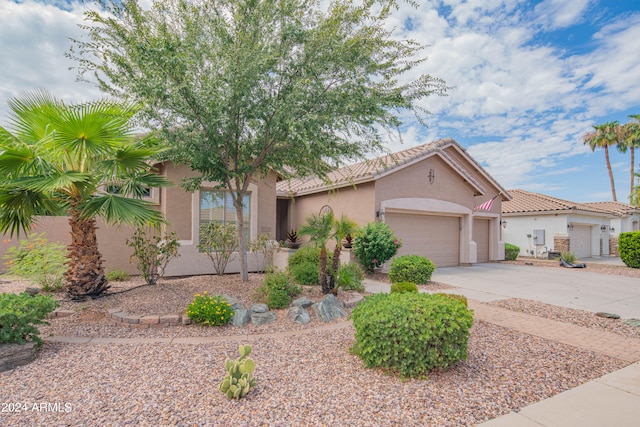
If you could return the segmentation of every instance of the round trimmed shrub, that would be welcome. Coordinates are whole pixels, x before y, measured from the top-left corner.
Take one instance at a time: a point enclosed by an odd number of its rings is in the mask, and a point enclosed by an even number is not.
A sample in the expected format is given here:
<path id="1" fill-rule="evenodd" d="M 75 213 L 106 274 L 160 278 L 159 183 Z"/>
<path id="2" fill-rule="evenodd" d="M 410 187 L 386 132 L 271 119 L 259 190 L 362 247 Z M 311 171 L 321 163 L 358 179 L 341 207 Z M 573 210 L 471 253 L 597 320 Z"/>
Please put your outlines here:
<path id="1" fill-rule="evenodd" d="M 319 265 L 320 249 L 312 246 L 304 246 L 295 252 L 288 260 L 288 269 L 290 274 L 295 282 L 301 285 L 318 285 L 319 281 Z M 328 253 L 327 262 L 330 266 L 332 258 L 332 254 Z"/>
<path id="2" fill-rule="evenodd" d="M 383 367 L 404 377 L 426 377 L 430 370 L 446 368 L 467 357 L 468 334 L 473 322 L 473 312 L 459 301 L 444 296 L 421 293 L 380 293 L 368 297 L 354 308 L 351 315 L 356 332 L 356 342 L 351 351 L 359 356 L 367 367 Z"/>
<path id="3" fill-rule="evenodd" d="M 302 287 L 289 283 L 289 278 L 285 273 L 279 272 L 266 273 L 263 285 L 256 289 L 256 297 L 266 303 L 271 308 L 278 309 L 285 308 L 289 306 L 293 297 L 298 296 L 302 291 Z"/>
<path id="4" fill-rule="evenodd" d="M 621 260 L 625 263 L 625 265 L 631 268 L 640 268 L 640 231 L 635 231 L 633 232 L 628 232 L 620 233 L 618 243 L 618 248 Z"/>
<path id="5" fill-rule="evenodd" d="M 505 259 L 508 260 L 516 260 L 520 252 L 520 248 L 517 246 L 509 243 L 505 243 Z"/>
<path id="6" fill-rule="evenodd" d="M 396 236 L 386 223 L 377 222 L 367 224 L 359 230 L 353 242 L 352 247 L 353 253 L 357 258 L 365 270 L 370 273 L 376 268 L 380 267 L 387 261 L 397 254 L 398 249 L 401 247 L 402 243 Z"/>
<path id="7" fill-rule="evenodd" d="M 391 293 L 399 293 L 414 292 L 418 292 L 418 289 L 416 284 L 412 282 L 396 282 L 398 283 L 393 283 L 391 287 Z"/>
<path id="8" fill-rule="evenodd" d="M 432 261 L 425 257 L 416 255 L 405 255 L 393 259 L 389 272 L 389 277 L 392 283 L 403 282 L 412 282 L 418 284 L 426 284 L 430 279 L 435 267 Z"/>

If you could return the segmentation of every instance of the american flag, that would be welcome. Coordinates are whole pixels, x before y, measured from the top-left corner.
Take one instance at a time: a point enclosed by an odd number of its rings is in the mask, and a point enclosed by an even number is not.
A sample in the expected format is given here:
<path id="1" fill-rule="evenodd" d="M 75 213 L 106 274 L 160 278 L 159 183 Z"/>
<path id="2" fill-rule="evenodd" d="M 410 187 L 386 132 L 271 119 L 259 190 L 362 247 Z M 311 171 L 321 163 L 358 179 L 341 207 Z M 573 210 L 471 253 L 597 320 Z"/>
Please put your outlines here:
<path id="1" fill-rule="evenodd" d="M 479 210 L 490 211 L 492 207 L 494 201 L 498 196 L 500 194 L 496 194 L 496 196 L 495 196 L 489 200 L 477 206 L 476 206 L 474 210 Z"/>

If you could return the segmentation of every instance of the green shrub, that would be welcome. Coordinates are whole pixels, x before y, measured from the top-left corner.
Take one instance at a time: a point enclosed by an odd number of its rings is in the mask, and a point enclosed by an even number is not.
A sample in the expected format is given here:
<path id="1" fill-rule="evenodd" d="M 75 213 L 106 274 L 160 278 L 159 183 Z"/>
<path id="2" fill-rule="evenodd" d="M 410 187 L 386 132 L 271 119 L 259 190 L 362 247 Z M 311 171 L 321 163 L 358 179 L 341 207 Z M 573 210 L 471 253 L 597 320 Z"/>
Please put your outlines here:
<path id="1" fill-rule="evenodd" d="M 441 295 L 433 295 L 422 293 L 396 293 L 386 294 L 380 293 L 368 297 L 353 309 L 351 316 L 356 332 L 356 342 L 351 351 L 359 356 L 367 367 L 382 367 L 405 377 L 425 377 L 432 369 L 442 369 L 467 358 L 467 347 L 470 329 L 473 322 L 473 312 L 469 310 L 460 302 Z"/>
<path id="2" fill-rule="evenodd" d="M 462 303 L 467 307 L 468 307 L 468 303 L 467 298 L 463 295 L 456 294 L 442 293 L 438 293 L 435 295 L 439 295 L 444 297 L 447 298 L 458 301 Z"/>
<path id="3" fill-rule="evenodd" d="M 364 277 L 364 272 L 358 263 L 350 262 L 340 266 L 338 270 L 337 279 L 337 287 L 344 290 L 352 290 L 362 292 L 366 289 L 362 283 Z"/>
<path id="4" fill-rule="evenodd" d="M 252 349 L 250 345 L 240 345 L 239 348 L 240 357 L 235 360 L 226 359 L 225 364 L 225 369 L 227 373 L 224 378 L 219 387 L 222 392 L 229 398 L 239 399 L 245 396 L 250 390 L 250 388 L 256 386 L 256 381 L 252 374 L 255 368 L 255 364 L 252 359 L 246 357 L 251 353 Z"/>
<path id="5" fill-rule="evenodd" d="M 53 298 L 42 295 L 38 295 L 32 296 L 26 293 L 18 294 L 4 293 L 0 295 L 0 343 L 15 343 L 22 344 L 28 341 L 43 342 L 39 337 L 39 332 L 35 325 L 45 323 L 43 320 L 52 311 L 57 307 L 58 303 Z"/>
<path id="6" fill-rule="evenodd" d="M 199 250 L 207 255 L 211 261 L 217 275 L 223 275 L 227 265 L 231 258 L 234 252 L 238 250 L 237 228 L 233 224 L 220 224 L 216 222 L 211 222 L 200 226 L 200 242 L 198 245 Z"/>
<path id="7" fill-rule="evenodd" d="M 270 308 L 280 309 L 278 308 L 285 308 L 289 306 L 292 298 L 299 295 L 302 291 L 301 287 L 293 284 L 290 285 L 288 276 L 284 273 L 278 272 L 266 273 L 263 285 L 256 290 L 257 298 L 265 302 Z"/>
<path id="8" fill-rule="evenodd" d="M 628 232 L 620 233 L 618 243 L 618 248 L 621 259 L 625 264 L 627 266 L 631 268 L 640 268 L 640 231 L 635 231 L 633 232 Z"/>
<path id="9" fill-rule="evenodd" d="M 401 246 L 401 242 L 394 234 L 386 223 L 377 222 L 367 224 L 359 230 L 353 242 L 353 252 L 367 272 L 373 272 L 373 269 L 382 266 L 382 264 L 396 255 L 398 250 Z"/>
<path id="10" fill-rule="evenodd" d="M 67 255 L 67 249 L 66 245 L 57 243 L 49 243 L 44 233 L 30 235 L 27 239 L 20 240 L 19 244 L 8 249 L 3 257 L 6 261 L 6 265 L 9 273 L 26 278 L 31 282 L 41 287 L 43 291 L 48 292 L 61 290 L 64 282 L 65 263 Z"/>
<path id="11" fill-rule="evenodd" d="M 123 281 L 127 281 L 130 277 L 128 273 L 123 270 L 112 270 L 105 274 L 106 279 L 111 282 L 112 281 L 118 282 Z"/>
<path id="12" fill-rule="evenodd" d="M 405 255 L 393 259 L 389 272 L 389 277 L 392 283 L 401 282 L 412 282 L 418 284 L 426 284 L 430 279 L 435 267 L 432 261 L 425 257 L 416 255 Z"/>
<path id="13" fill-rule="evenodd" d="M 162 237 L 157 235 L 147 235 L 144 229 L 140 228 L 134 232 L 131 238 L 126 240 L 126 245 L 134 249 L 130 261 L 135 264 L 148 285 L 155 285 L 160 278 L 164 276 L 165 268 L 172 259 L 179 256 L 178 250 L 180 245 L 177 238 L 175 231 Z"/>
<path id="14" fill-rule="evenodd" d="M 391 287 L 391 293 L 401 293 L 414 292 L 418 292 L 418 289 L 416 284 L 412 282 L 396 282 L 398 283 L 393 283 Z"/>
<path id="15" fill-rule="evenodd" d="M 505 243 L 505 259 L 508 260 L 516 260 L 520 252 L 520 248 L 517 246 L 509 243 Z"/>
<path id="16" fill-rule="evenodd" d="M 576 255 L 571 252 L 566 251 L 562 251 L 561 254 L 562 258 L 569 263 L 573 263 L 575 262 L 577 258 Z"/>
<path id="17" fill-rule="evenodd" d="M 312 246 L 305 246 L 296 251 L 288 260 L 288 269 L 294 281 L 301 285 L 319 285 L 319 263 L 320 249 Z M 328 253 L 328 264 L 331 264 L 332 255 Z"/>
<path id="18" fill-rule="evenodd" d="M 206 291 L 202 294 L 195 294 L 193 302 L 187 307 L 187 316 L 196 323 L 200 323 L 212 326 L 218 326 L 227 324 L 234 315 L 234 311 L 230 304 L 222 296 L 210 296 Z"/>

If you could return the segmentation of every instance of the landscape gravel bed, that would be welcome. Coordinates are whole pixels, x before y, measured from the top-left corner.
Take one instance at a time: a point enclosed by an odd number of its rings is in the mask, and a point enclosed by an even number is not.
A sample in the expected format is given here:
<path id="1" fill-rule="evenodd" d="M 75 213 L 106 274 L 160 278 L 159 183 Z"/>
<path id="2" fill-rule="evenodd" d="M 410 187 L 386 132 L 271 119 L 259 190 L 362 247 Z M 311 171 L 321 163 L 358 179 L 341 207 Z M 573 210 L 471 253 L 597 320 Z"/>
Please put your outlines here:
<path id="1" fill-rule="evenodd" d="M 223 359 L 237 357 L 237 342 L 190 345 L 149 344 L 131 345 L 79 345 L 47 342 L 32 364 L 0 374 L 0 402 L 24 403 L 26 412 L 0 413 L 0 425 L 33 426 L 51 425 L 228 426 L 304 426 L 337 425 L 470 426 L 544 399 L 625 366 L 625 362 L 477 321 L 471 332 L 468 359 L 445 371 L 432 373 L 428 379 L 402 381 L 379 370 L 367 369 L 348 351 L 354 342 L 354 329 L 349 325 L 334 331 L 315 332 L 280 338 L 264 337 L 251 341 L 256 369 L 257 386 L 241 401 L 228 400 L 217 388 L 224 375 Z M 32 409 L 34 404 L 55 404 L 60 410 L 40 411 Z"/>

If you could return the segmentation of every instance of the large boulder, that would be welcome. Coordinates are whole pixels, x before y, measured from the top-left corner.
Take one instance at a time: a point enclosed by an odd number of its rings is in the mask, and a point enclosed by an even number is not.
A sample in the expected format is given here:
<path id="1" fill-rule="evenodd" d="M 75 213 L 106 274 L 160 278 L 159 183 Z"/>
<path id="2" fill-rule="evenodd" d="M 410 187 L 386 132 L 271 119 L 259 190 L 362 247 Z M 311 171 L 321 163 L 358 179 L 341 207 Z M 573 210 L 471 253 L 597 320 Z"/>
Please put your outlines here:
<path id="1" fill-rule="evenodd" d="M 311 319 L 306 309 L 302 307 L 298 306 L 294 306 L 288 310 L 287 314 L 287 318 L 296 323 L 301 324 L 305 324 L 310 323 Z"/>
<path id="2" fill-rule="evenodd" d="M 266 312 L 260 312 L 251 314 L 251 320 L 254 325 L 258 326 L 262 325 L 276 322 L 277 318 L 275 312 L 270 311 Z"/>
<path id="3" fill-rule="evenodd" d="M 312 306 L 313 303 L 314 302 L 305 296 L 298 298 L 293 301 L 292 304 L 294 307 L 298 307 L 307 308 Z"/>
<path id="4" fill-rule="evenodd" d="M 258 304 L 253 304 L 250 309 L 253 313 L 265 313 L 269 311 L 269 308 L 267 304 L 257 303 Z"/>
<path id="5" fill-rule="evenodd" d="M 233 326 L 239 327 L 243 327 L 247 325 L 251 320 L 251 316 L 253 313 L 249 308 L 249 310 L 242 308 L 236 308 L 231 321 Z"/>
<path id="6" fill-rule="evenodd" d="M 312 309 L 317 318 L 325 322 L 328 322 L 334 319 L 339 318 L 346 316 L 346 312 L 344 310 L 344 303 L 332 294 L 330 294 L 321 301 L 312 305 Z"/>

